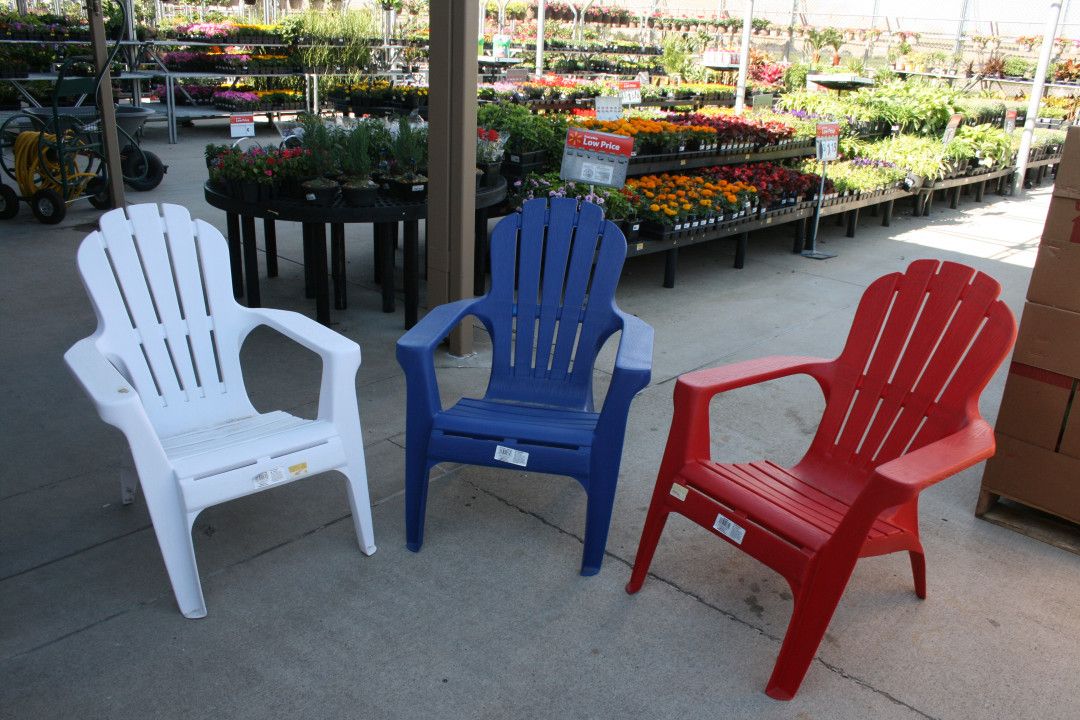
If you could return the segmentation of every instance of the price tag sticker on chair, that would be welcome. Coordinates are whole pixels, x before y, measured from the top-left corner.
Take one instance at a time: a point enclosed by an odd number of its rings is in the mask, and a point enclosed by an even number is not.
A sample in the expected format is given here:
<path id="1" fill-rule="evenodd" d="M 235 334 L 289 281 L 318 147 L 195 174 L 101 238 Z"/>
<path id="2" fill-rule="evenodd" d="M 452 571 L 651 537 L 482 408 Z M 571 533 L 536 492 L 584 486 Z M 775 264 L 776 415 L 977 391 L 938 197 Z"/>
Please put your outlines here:
<path id="1" fill-rule="evenodd" d="M 253 479 L 255 486 L 260 488 L 286 481 L 298 478 L 307 473 L 308 467 L 307 462 L 303 462 L 285 467 L 280 467 L 272 468 L 256 475 Z"/>
<path id="2" fill-rule="evenodd" d="M 670 494 L 679 500 L 684 501 L 688 494 L 688 487 L 675 483 L 670 489 Z"/>
<path id="3" fill-rule="evenodd" d="M 745 529 L 722 514 L 718 514 L 713 524 L 713 529 L 734 542 L 741 545 L 745 535 Z"/>
<path id="4" fill-rule="evenodd" d="M 497 445 L 495 451 L 494 459 L 522 467 L 526 467 L 528 462 L 529 454 L 528 452 L 516 450 L 505 446 Z"/>

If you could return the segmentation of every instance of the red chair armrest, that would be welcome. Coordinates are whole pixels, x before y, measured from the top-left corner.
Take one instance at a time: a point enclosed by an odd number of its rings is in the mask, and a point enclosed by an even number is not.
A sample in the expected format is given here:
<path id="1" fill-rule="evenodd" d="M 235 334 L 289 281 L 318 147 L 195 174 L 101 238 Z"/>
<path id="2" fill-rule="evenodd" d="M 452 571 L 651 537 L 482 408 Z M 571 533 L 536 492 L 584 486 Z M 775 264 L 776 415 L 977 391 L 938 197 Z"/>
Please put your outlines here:
<path id="1" fill-rule="evenodd" d="M 992 456 L 996 447 L 993 431 L 990 425 L 979 417 L 959 431 L 904 455 L 878 467 L 871 482 L 863 492 L 880 491 L 897 493 L 909 497 L 938 482 L 947 478 Z"/>
<path id="2" fill-rule="evenodd" d="M 670 476 L 685 464 L 695 459 L 710 457 L 710 433 L 708 409 L 711 399 L 718 393 L 796 374 L 808 374 L 815 378 L 823 388 L 827 388 L 827 369 L 832 362 L 817 358 L 793 356 L 772 356 L 688 373 L 679 377 L 674 390 L 674 414 L 661 472 Z"/>

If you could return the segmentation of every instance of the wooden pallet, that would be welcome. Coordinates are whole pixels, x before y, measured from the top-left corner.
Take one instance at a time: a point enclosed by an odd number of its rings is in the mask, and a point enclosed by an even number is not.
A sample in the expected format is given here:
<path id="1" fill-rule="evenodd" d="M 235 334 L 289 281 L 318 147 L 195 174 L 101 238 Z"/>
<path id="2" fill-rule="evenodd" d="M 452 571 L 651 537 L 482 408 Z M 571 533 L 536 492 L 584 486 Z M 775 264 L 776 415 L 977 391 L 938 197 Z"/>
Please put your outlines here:
<path id="1" fill-rule="evenodd" d="M 981 491 L 975 514 L 982 519 L 1062 549 L 1080 555 L 1080 525 L 1064 520 L 1053 515 L 1009 499 L 1004 499 L 992 493 Z"/>

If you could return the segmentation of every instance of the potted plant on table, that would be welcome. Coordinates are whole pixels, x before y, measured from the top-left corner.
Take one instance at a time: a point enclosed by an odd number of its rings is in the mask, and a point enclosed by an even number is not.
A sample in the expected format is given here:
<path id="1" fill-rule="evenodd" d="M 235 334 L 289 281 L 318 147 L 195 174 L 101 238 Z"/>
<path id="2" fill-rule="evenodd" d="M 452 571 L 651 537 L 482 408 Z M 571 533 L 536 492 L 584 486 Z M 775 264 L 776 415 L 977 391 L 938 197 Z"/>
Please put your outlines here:
<path id="1" fill-rule="evenodd" d="M 428 179 L 426 175 L 428 148 L 428 135 L 426 125 L 414 125 L 405 117 L 400 118 L 390 145 L 390 153 L 392 160 L 392 166 L 388 180 L 391 191 L 401 199 L 419 202 L 426 198 Z"/>
<path id="2" fill-rule="evenodd" d="M 302 144 L 310 153 L 309 157 L 311 177 L 300 184 L 305 198 L 310 203 L 322 206 L 332 205 L 339 192 L 339 183 L 326 175 L 337 170 L 335 161 L 337 149 L 337 145 L 334 135 L 319 117 L 309 115 L 301 119 L 303 134 Z"/>
<path id="3" fill-rule="evenodd" d="M 495 130 L 478 127 L 477 132 L 476 161 L 477 168 L 480 172 L 477 176 L 478 187 L 491 188 L 498 184 L 503 155 L 507 136 Z"/>
<path id="4" fill-rule="evenodd" d="M 369 206 L 375 203 L 378 186 L 371 178 L 372 167 L 371 138 L 369 122 L 359 122 L 344 138 L 341 159 L 341 166 L 344 177 L 342 185 L 342 196 L 347 205 L 355 207 Z"/>

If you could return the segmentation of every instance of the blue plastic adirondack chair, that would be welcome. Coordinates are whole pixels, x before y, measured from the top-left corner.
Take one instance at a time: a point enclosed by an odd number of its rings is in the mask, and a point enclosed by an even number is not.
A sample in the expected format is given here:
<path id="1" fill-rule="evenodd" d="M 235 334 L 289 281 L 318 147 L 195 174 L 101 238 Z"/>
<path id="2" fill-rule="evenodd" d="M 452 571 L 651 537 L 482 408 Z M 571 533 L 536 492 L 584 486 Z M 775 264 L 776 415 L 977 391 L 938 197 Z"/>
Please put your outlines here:
<path id="1" fill-rule="evenodd" d="M 648 324 L 617 309 L 614 294 L 626 253 L 625 237 L 596 205 L 565 198 L 528 200 L 520 212 L 503 218 L 494 230 L 490 246 L 492 285 L 488 295 L 438 306 L 397 342 L 397 357 L 407 377 L 406 520 L 408 549 L 418 552 L 422 544 L 429 472 L 439 462 L 455 462 L 573 476 L 589 494 L 581 575 L 596 575 L 602 563 L 616 487 L 629 407 L 634 395 L 648 384 L 651 372 L 653 330 Z M 488 387 L 482 399 L 465 398 L 443 411 L 432 359 L 435 348 L 465 316 L 478 316 L 491 336 L 493 358 Z M 600 412 L 594 411 L 592 380 L 595 358 L 607 339 L 621 329 L 614 372 Z"/>

